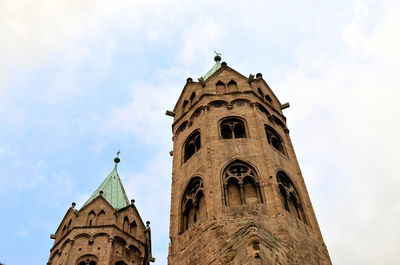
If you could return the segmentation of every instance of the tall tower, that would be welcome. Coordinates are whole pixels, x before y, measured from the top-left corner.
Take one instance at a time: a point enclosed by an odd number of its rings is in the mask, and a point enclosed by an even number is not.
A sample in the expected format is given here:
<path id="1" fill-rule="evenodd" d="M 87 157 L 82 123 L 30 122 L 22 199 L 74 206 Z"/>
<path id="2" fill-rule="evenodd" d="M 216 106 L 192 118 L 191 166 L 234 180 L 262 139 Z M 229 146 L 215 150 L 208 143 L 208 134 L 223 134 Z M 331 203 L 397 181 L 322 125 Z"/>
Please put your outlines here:
<path id="1" fill-rule="evenodd" d="M 125 265 L 129 264 L 148 265 L 150 261 L 155 261 L 151 254 L 151 234 L 149 223 L 144 224 L 134 204 L 134 200 L 129 201 L 126 194 L 117 171 L 117 165 L 120 161 L 118 156 L 114 159 L 115 167 L 80 210 L 75 209 L 75 203 L 68 209 L 55 234 L 50 235 L 55 241 L 50 253 L 50 257 L 47 265 Z"/>
<path id="2" fill-rule="evenodd" d="M 281 104 L 260 73 L 246 77 L 221 62 L 221 57 L 217 54 L 214 59 L 216 63 L 208 73 L 195 82 L 189 77 L 173 111 L 167 111 L 168 115 L 174 116 L 173 129 L 173 167 L 170 224 L 170 241 L 168 263 L 172 265 L 244 265 L 248 264 L 313 265 L 330 265 L 331 261 L 320 231 L 294 150 L 290 139 L 285 117 L 281 111 L 289 104 Z"/>

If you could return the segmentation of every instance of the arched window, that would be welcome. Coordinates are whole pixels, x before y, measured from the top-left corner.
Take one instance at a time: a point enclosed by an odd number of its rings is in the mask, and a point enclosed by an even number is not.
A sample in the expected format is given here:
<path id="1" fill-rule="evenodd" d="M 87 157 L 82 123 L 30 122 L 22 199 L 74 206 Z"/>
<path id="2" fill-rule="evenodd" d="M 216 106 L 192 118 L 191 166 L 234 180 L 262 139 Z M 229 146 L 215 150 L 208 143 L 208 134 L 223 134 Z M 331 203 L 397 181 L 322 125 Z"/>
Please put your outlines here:
<path id="1" fill-rule="evenodd" d="M 188 109 L 188 103 L 190 103 L 186 100 L 184 100 L 182 107 L 183 108 L 183 112 L 186 112 Z"/>
<path id="2" fill-rule="evenodd" d="M 231 80 L 228 84 L 228 91 L 231 92 L 237 92 L 238 90 L 237 83 L 233 80 Z"/>
<path id="3" fill-rule="evenodd" d="M 262 90 L 261 89 L 261 88 L 256 89 L 258 90 L 258 92 L 262 98 L 264 98 L 264 94 Z"/>
<path id="4" fill-rule="evenodd" d="M 194 100 L 196 96 L 196 93 L 194 92 L 193 91 L 190 97 L 191 104 L 192 103 L 193 103 Z"/>
<path id="5" fill-rule="evenodd" d="M 266 108 L 259 104 L 257 104 L 258 109 L 266 115 L 268 116 L 266 117 L 270 117 L 270 114 Z"/>
<path id="6" fill-rule="evenodd" d="M 205 216 L 204 193 L 203 183 L 202 178 L 196 177 L 191 179 L 185 191 L 182 201 L 182 232 L 186 231 L 189 227 L 200 220 Z"/>
<path id="7" fill-rule="evenodd" d="M 282 203 L 285 210 L 289 212 L 300 220 L 307 224 L 307 220 L 305 215 L 304 210 L 298 195 L 292 183 L 287 175 L 282 171 L 281 171 L 277 173 L 277 180 Z"/>
<path id="8" fill-rule="evenodd" d="M 244 138 L 246 138 L 245 124 L 244 123 L 241 119 L 235 118 L 226 118 L 220 123 L 220 127 L 221 135 L 223 139 Z"/>
<path id="9" fill-rule="evenodd" d="M 201 148 L 201 144 L 200 133 L 199 131 L 196 131 L 192 133 L 187 139 L 184 146 L 184 162 L 185 162 L 191 157 Z"/>
<path id="10" fill-rule="evenodd" d="M 246 205 L 257 204 L 262 203 L 262 199 L 259 185 L 258 178 L 254 169 L 245 163 L 240 161 L 235 161 L 228 166 L 223 173 L 224 188 L 225 206 Z"/>
<path id="11" fill-rule="evenodd" d="M 98 259 L 96 256 L 92 255 L 86 255 L 78 259 L 76 264 L 79 265 L 97 265 Z"/>
<path id="12" fill-rule="evenodd" d="M 105 214 L 104 210 L 100 210 L 102 211 L 98 214 L 96 221 L 96 225 L 104 225 Z"/>
<path id="13" fill-rule="evenodd" d="M 283 141 L 279 135 L 274 129 L 267 125 L 265 125 L 265 130 L 267 138 L 268 143 L 271 145 L 280 152 L 284 154 L 285 154 L 284 149 Z"/>
<path id="14" fill-rule="evenodd" d="M 87 220 L 87 225 L 90 226 L 94 225 L 96 215 L 94 211 L 93 210 L 89 212 Z"/>
<path id="15" fill-rule="evenodd" d="M 272 99 L 268 94 L 267 96 L 266 94 L 265 99 L 267 102 L 272 103 Z"/>
<path id="16" fill-rule="evenodd" d="M 123 225 L 122 230 L 126 232 L 129 232 L 129 220 L 127 216 L 125 216 L 123 221 Z"/>
<path id="17" fill-rule="evenodd" d="M 218 81 L 216 84 L 216 93 L 218 94 L 222 94 L 226 92 L 225 84 L 221 81 Z"/>
<path id="18" fill-rule="evenodd" d="M 134 235 L 136 235 L 137 227 L 137 225 L 135 221 L 134 221 L 132 222 L 131 223 L 129 229 L 129 234 Z"/>

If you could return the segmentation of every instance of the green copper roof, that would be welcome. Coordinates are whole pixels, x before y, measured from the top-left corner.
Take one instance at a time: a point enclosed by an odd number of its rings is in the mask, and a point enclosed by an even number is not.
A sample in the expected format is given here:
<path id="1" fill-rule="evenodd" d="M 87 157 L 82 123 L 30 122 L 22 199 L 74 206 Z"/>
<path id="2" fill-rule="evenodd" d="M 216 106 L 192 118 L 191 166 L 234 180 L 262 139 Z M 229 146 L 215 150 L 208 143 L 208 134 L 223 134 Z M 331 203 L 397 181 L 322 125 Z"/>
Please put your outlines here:
<path id="1" fill-rule="evenodd" d="M 219 53 L 216 53 L 216 56 L 214 58 L 215 62 L 216 62 L 214 66 L 203 76 L 203 80 L 205 81 L 220 68 L 221 68 L 221 62 L 220 64 L 221 58 Z"/>
<path id="2" fill-rule="evenodd" d="M 129 205 L 129 201 L 124 189 L 120 178 L 117 171 L 117 163 L 114 168 L 104 181 L 101 184 L 87 201 L 84 205 L 88 204 L 90 202 L 98 196 L 99 196 L 102 191 L 102 195 L 114 208 L 119 209 L 123 208 Z"/>

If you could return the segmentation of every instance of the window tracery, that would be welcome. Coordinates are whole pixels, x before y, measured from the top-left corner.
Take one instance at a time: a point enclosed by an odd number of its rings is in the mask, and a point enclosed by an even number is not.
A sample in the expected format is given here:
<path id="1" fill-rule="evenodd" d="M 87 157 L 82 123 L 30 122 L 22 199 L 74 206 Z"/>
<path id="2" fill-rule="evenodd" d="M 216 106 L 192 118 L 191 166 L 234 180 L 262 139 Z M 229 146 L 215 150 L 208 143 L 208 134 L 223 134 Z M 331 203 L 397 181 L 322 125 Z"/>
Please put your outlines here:
<path id="1" fill-rule="evenodd" d="M 298 195 L 292 183 L 289 178 L 284 172 L 280 171 L 277 175 L 277 178 L 280 195 L 283 206 L 284 209 L 289 212 L 300 220 L 307 224 L 307 220 L 305 215 L 304 210 Z"/>
<path id="2" fill-rule="evenodd" d="M 245 205 L 257 204 L 262 203 L 262 199 L 257 175 L 254 169 L 247 165 L 247 164 L 240 161 L 232 162 L 223 173 L 224 183 L 224 190 L 225 204 L 226 206 Z"/>
<path id="3" fill-rule="evenodd" d="M 184 162 L 185 162 L 195 154 L 201 147 L 200 131 L 196 131 L 190 135 L 187 139 L 184 146 Z"/>
<path id="4" fill-rule="evenodd" d="M 184 194 L 182 201 L 182 232 L 184 232 L 192 225 L 202 219 L 205 215 L 204 195 L 204 191 L 203 182 L 201 178 L 195 176 L 189 183 Z"/>
<path id="5" fill-rule="evenodd" d="M 267 138 L 268 143 L 274 147 L 277 150 L 283 154 L 285 154 L 284 149 L 284 147 L 282 139 L 280 136 L 274 129 L 267 125 L 265 125 L 265 130 Z"/>
<path id="6" fill-rule="evenodd" d="M 97 265 L 98 259 L 96 256 L 92 255 L 86 255 L 78 259 L 77 263 L 75 264 L 80 265 Z"/>
<path id="7" fill-rule="evenodd" d="M 220 123 L 220 127 L 221 137 L 224 139 L 245 138 L 246 138 L 246 133 L 245 126 L 244 122 L 240 119 L 236 118 L 226 118 Z"/>

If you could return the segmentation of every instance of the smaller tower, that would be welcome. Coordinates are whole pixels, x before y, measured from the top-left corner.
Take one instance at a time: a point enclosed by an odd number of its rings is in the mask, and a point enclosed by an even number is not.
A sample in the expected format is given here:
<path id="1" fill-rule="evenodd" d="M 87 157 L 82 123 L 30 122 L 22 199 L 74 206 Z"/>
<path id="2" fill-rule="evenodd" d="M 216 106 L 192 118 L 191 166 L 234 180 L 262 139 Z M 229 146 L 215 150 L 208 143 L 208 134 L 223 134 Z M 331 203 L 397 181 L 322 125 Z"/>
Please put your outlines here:
<path id="1" fill-rule="evenodd" d="M 134 264 L 147 265 L 154 260 L 151 253 L 151 232 L 149 226 L 150 222 L 143 223 L 138 211 L 134 204 L 134 200 L 129 201 L 117 170 L 117 165 L 120 161 L 119 152 L 114 160 L 115 164 L 114 168 L 80 210 L 75 209 L 75 203 L 68 209 L 55 234 L 50 236 L 54 240 L 54 245 L 50 251 L 50 256 L 47 265 L 121 265 Z"/>

